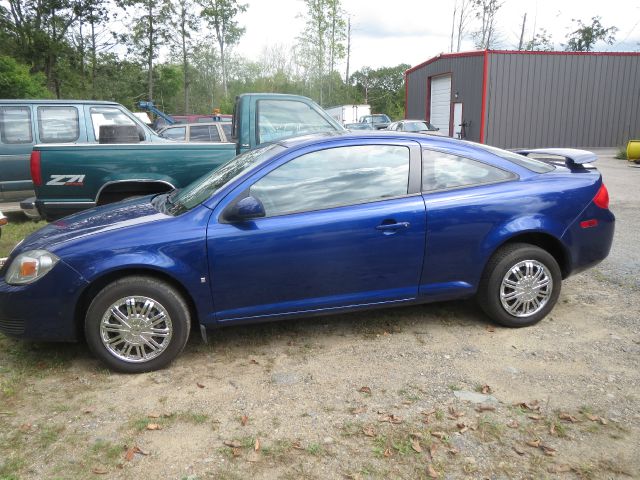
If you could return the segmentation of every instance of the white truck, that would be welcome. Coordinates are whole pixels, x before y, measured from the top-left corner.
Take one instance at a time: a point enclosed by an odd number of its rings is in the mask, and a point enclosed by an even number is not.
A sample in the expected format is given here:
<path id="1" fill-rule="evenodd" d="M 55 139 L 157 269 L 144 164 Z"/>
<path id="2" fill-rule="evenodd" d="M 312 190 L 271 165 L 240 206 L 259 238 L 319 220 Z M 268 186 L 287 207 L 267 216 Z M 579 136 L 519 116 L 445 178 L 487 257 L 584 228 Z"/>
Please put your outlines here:
<path id="1" fill-rule="evenodd" d="M 325 109 L 328 114 L 333 118 L 344 126 L 344 125 L 352 123 L 357 123 L 361 117 L 371 115 L 371 109 L 370 105 L 364 104 L 359 105 L 344 105 L 332 107 Z"/>

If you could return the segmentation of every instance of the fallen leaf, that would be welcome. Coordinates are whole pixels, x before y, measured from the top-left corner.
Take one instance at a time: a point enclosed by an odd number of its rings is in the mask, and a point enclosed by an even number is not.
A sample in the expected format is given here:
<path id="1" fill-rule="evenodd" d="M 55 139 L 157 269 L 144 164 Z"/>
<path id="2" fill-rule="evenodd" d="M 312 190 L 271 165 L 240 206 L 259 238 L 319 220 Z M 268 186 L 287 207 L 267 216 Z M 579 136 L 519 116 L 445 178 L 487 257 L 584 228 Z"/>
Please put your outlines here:
<path id="1" fill-rule="evenodd" d="M 201 383 L 198 382 L 196 383 L 197 387 L 202 389 L 205 388 L 205 385 Z"/>
<path id="2" fill-rule="evenodd" d="M 555 432 L 556 426 L 556 424 L 554 423 L 550 426 L 549 431 L 549 432 L 551 435 L 555 435 L 556 431 Z"/>
<path id="3" fill-rule="evenodd" d="M 424 439 L 424 435 L 422 433 L 418 432 L 411 432 L 410 435 L 411 438 Z"/>
<path id="4" fill-rule="evenodd" d="M 129 448 L 128 448 L 125 453 L 124 458 L 126 461 L 132 461 L 136 453 L 140 452 L 140 450 L 137 446 L 133 446 Z"/>
<path id="5" fill-rule="evenodd" d="M 431 479 L 437 479 L 439 476 L 437 472 L 431 464 L 428 464 L 427 467 L 427 473 Z"/>
<path id="6" fill-rule="evenodd" d="M 486 384 L 481 387 L 481 393 L 484 394 L 491 394 L 492 392 L 492 388 L 487 384 Z"/>
<path id="7" fill-rule="evenodd" d="M 561 420 L 568 421 L 572 423 L 574 423 L 578 422 L 577 418 L 573 416 L 568 413 L 560 413 L 559 415 L 559 419 Z"/>
<path id="8" fill-rule="evenodd" d="M 527 445 L 532 447 L 535 448 L 539 448 L 541 444 L 541 441 L 538 439 L 530 441 L 528 441 L 526 443 Z"/>
<path id="9" fill-rule="evenodd" d="M 147 430 L 151 430 L 152 431 L 157 430 L 161 430 L 162 429 L 161 425 L 154 423 L 149 423 L 146 427 Z"/>
<path id="10" fill-rule="evenodd" d="M 84 414 L 89 414 L 94 412 L 95 411 L 95 407 L 91 406 L 86 408 L 83 411 Z"/>
<path id="11" fill-rule="evenodd" d="M 351 413 L 356 415 L 359 414 L 363 413 L 367 411 L 368 407 L 364 405 L 361 406 L 352 408 L 351 411 Z"/>
<path id="12" fill-rule="evenodd" d="M 261 448 L 261 443 L 259 438 L 256 438 L 254 445 L 254 451 L 259 452 Z"/>
<path id="13" fill-rule="evenodd" d="M 436 409 L 431 409 L 433 410 L 425 411 L 421 412 L 422 415 L 428 416 L 432 415 L 436 413 Z"/>
<path id="14" fill-rule="evenodd" d="M 585 417 L 589 419 L 591 421 L 598 421 L 599 419 L 600 418 L 596 415 L 595 415 L 588 413 L 584 413 Z"/>
<path id="15" fill-rule="evenodd" d="M 491 325 L 487 325 L 485 328 L 487 332 L 491 333 L 495 332 L 495 327 Z"/>
<path id="16" fill-rule="evenodd" d="M 236 448 L 232 448 L 232 453 L 233 457 L 239 457 L 241 455 L 241 451 L 239 447 L 234 447 Z"/>
<path id="17" fill-rule="evenodd" d="M 513 450 L 519 455 L 523 455 L 526 453 L 523 450 L 516 446 L 512 446 Z"/>
<path id="18" fill-rule="evenodd" d="M 542 416 L 538 415 L 528 415 L 528 418 L 532 420 L 538 421 L 542 419 Z"/>
<path id="19" fill-rule="evenodd" d="M 375 429 L 371 426 L 364 426 L 362 430 L 364 435 L 370 437 L 375 437 L 376 435 Z"/>
<path id="20" fill-rule="evenodd" d="M 384 331 L 383 334 L 384 336 L 388 336 L 391 334 L 387 331 Z"/>
<path id="21" fill-rule="evenodd" d="M 242 426 L 246 426 L 248 423 L 249 419 L 247 415 L 243 415 L 240 420 Z"/>
<path id="22" fill-rule="evenodd" d="M 540 409 L 540 405 L 538 400 L 535 400 L 531 402 L 522 402 L 514 404 L 514 405 L 522 408 L 525 409 L 533 411 L 539 411 Z"/>
<path id="23" fill-rule="evenodd" d="M 445 432 L 437 431 L 433 432 L 430 432 L 431 436 L 441 439 L 445 438 L 447 436 Z"/>
<path id="24" fill-rule="evenodd" d="M 417 438 L 413 438 L 411 442 L 411 446 L 414 451 L 418 453 L 420 453 L 422 452 L 422 448 L 418 439 Z"/>
<path id="25" fill-rule="evenodd" d="M 468 430 L 468 426 L 465 423 L 461 422 L 462 423 L 457 423 L 456 426 L 459 430 L 459 433 L 464 433 Z"/>
<path id="26" fill-rule="evenodd" d="M 548 472 L 551 473 L 564 473 L 572 471 L 572 467 L 566 464 L 556 464 L 554 465 L 550 465 L 548 468 Z"/>
<path id="27" fill-rule="evenodd" d="M 258 365 L 259 364 L 255 359 L 251 359 L 250 362 L 250 364 Z"/>
<path id="28" fill-rule="evenodd" d="M 231 441 L 228 440 L 223 442 L 224 445 L 233 448 L 237 448 L 241 447 L 241 443 L 240 442 L 235 440 L 231 440 Z"/>
<path id="29" fill-rule="evenodd" d="M 459 450 L 454 447 L 451 447 L 447 449 L 447 452 L 452 455 L 457 455 L 459 452 Z"/>
<path id="30" fill-rule="evenodd" d="M 514 429 L 519 428 L 519 423 L 517 420 L 513 419 L 507 423 L 508 428 L 509 427 Z"/>
<path id="31" fill-rule="evenodd" d="M 607 425 L 608 423 L 608 422 L 605 418 L 601 417 L 600 416 L 599 421 L 602 425 Z"/>
<path id="32" fill-rule="evenodd" d="M 109 473 L 108 472 L 108 471 L 105 467 L 99 466 L 97 466 L 92 468 L 92 473 L 100 475 Z"/>
<path id="33" fill-rule="evenodd" d="M 543 451 L 545 455 L 550 456 L 555 456 L 557 451 L 556 449 L 545 445 L 540 445 L 540 447 Z"/>
<path id="34" fill-rule="evenodd" d="M 301 444 L 300 441 L 296 441 L 292 444 L 292 448 L 300 450 L 304 450 L 304 448 Z"/>
<path id="35" fill-rule="evenodd" d="M 390 448 L 386 448 L 383 453 L 384 457 L 388 457 L 387 458 L 392 456 L 392 450 Z"/>
<path id="36" fill-rule="evenodd" d="M 482 405 L 478 405 L 475 410 L 478 412 L 493 411 L 497 410 L 496 409 L 495 406 L 484 404 L 480 404 Z"/>
<path id="37" fill-rule="evenodd" d="M 402 423 L 402 419 L 398 417 L 393 414 L 388 414 L 383 416 L 378 419 L 379 422 L 388 422 L 392 424 L 397 424 Z"/>
<path id="38" fill-rule="evenodd" d="M 32 424 L 30 423 L 24 423 L 18 427 L 19 430 L 24 433 L 29 432 L 32 428 Z"/>
<path id="39" fill-rule="evenodd" d="M 149 414 L 148 413 L 148 418 L 155 419 L 160 418 L 161 415 L 159 413 L 153 412 Z"/>
<path id="40" fill-rule="evenodd" d="M 465 412 L 458 411 L 457 412 L 453 406 L 449 406 L 448 410 L 449 412 L 449 418 L 453 419 L 457 419 L 465 415 Z"/>
<path id="41" fill-rule="evenodd" d="M 359 389 L 359 392 L 371 395 L 372 392 L 370 387 L 364 386 Z"/>
<path id="42" fill-rule="evenodd" d="M 431 443 L 430 447 L 429 445 L 429 450 L 430 456 L 432 460 L 435 458 L 435 454 L 437 450 L 437 444 L 435 443 Z"/>

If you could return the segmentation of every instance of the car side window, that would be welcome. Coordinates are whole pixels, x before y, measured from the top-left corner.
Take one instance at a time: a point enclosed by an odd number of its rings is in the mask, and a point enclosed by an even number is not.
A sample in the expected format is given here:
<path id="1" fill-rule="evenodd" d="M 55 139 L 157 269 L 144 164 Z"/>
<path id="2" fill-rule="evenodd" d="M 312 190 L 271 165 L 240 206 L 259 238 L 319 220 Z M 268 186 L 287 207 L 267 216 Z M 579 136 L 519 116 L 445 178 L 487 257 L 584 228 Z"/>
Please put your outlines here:
<path id="1" fill-rule="evenodd" d="M 209 128 L 209 134 L 212 142 L 221 142 L 222 140 L 219 133 L 218 128 L 216 125 L 210 125 Z"/>
<path id="2" fill-rule="evenodd" d="M 222 123 L 222 128 L 224 133 L 227 138 L 227 141 L 231 141 L 229 140 L 232 136 L 232 122 Z"/>
<path id="3" fill-rule="evenodd" d="M 250 194 L 262 201 L 267 216 L 275 216 L 297 212 L 318 210 L 341 206 L 370 202 L 406 195 L 408 191 L 409 163 L 409 151 L 408 147 L 389 145 L 365 145 L 331 148 L 309 153 L 296 158 L 270 172 L 251 187 Z"/>
<path id="4" fill-rule="evenodd" d="M 335 127 L 308 104 L 299 101 L 289 100 L 258 100 L 258 114 L 257 119 L 258 143 L 270 142 L 288 137 L 312 133 L 335 131 Z"/>
<path id="5" fill-rule="evenodd" d="M 422 157 L 423 166 L 422 185 L 423 192 L 486 184 L 509 180 L 516 178 L 515 174 L 481 162 L 467 158 L 432 150 L 422 150 Z"/>
<path id="6" fill-rule="evenodd" d="M 162 137 L 169 139 L 176 140 L 185 140 L 186 136 L 186 127 L 178 127 L 176 128 L 169 128 L 162 133 Z"/>
<path id="7" fill-rule="evenodd" d="M 37 108 L 38 116 L 39 141 L 43 143 L 50 143 L 73 142 L 79 139 L 79 120 L 77 108 L 69 106 L 45 106 Z"/>
<path id="8" fill-rule="evenodd" d="M 195 142 L 211 142 L 212 140 L 210 133 L 210 127 L 205 125 L 206 126 L 191 126 L 190 131 L 190 141 Z"/>
<path id="9" fill-rule="evenodd" d="M 0 138 L 3 144 L 28 144 L 33 143 L 32 127 L 30 110 L 28 107 L 12 106 L 0 107 Z"/>
<path id="10" fill-rule="evenodd" d="M 135 122 L 117 107 L 105 106 L 98 107 L 91 107 L 90 111 L 92 123 L 96 140 L 99 140 L 100 131 L 100 127 L 104 125 L 117 125 L 138 126 Z"/>

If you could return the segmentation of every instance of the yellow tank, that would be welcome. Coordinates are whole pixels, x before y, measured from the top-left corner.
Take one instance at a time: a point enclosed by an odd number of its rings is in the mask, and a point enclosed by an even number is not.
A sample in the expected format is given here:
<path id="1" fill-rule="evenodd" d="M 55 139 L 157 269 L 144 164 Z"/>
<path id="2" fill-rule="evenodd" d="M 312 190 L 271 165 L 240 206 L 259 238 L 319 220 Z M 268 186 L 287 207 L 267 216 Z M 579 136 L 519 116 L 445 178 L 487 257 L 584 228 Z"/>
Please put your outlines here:
<path id="1" fill-rule="evenodd" d="M 629 140 L 627 147 L 627 159 L 636 163 L 640 163 L 640 140 Z"/>

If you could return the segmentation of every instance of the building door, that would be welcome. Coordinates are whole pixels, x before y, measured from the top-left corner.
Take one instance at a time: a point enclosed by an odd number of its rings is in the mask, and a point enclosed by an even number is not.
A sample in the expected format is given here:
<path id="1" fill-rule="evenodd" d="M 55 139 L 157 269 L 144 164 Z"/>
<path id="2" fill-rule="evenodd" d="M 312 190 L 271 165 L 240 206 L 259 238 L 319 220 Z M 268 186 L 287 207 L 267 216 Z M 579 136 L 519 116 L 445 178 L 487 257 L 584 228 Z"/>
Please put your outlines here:
<path id="1" fill-rule="evenodd" d="M 462 125 L 462 121 L 463 103 L 459 102 L 454 103 L 453 122 L 453 138 L 462 138 L 461 134 L 462 130 L 461 123 Z"/>
<path id="2" fill-rule="evenodd" d="M 451 75 L 433 77 L 431 80 L 430 103 L 430 123 L 439 128 L 441 132 L 451 135 L 450 126 L 451 90 Z"/>

